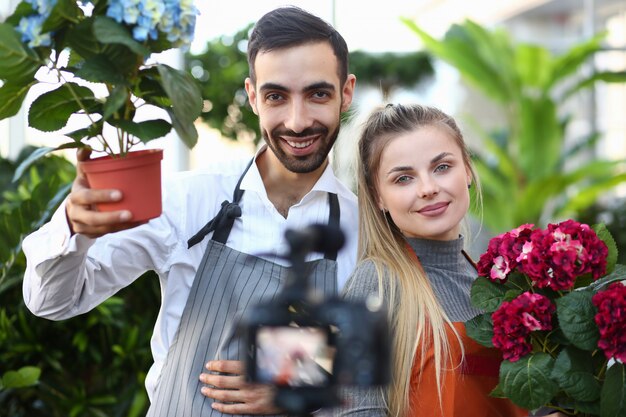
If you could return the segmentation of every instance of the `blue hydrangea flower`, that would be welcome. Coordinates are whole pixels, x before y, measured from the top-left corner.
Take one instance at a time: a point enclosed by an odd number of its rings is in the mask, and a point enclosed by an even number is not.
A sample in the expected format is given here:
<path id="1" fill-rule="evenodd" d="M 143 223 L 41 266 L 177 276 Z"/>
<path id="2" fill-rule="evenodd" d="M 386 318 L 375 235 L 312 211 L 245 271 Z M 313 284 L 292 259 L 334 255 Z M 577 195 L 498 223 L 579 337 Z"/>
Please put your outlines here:
<path id="1" fill-rule="evenodd" d="M 47 46 L 51 46 L 51 38 L 49 33 L 41 33 L 42 26 L 47 16 L 39 15 L 30 15 L 32 16 L 25 17 L 20 20 L 18 30 L 22 35 L 22 41 L 27 42 L 29 47 Z"/>
<path id="2" fill-rule="evenodd" d="M 51 46 L 51 38 L 50 33 L 42 33 L 42 25 L 49 16 L 53 8 L 56 4 L 58 0 L 24 0 L 33 7 L 35 14 L 25 17 L 20 20 L 17 30 L 21 33 L 23 42 L 27 42 L 29 47 L 47 46 Z"/>
<path id="3" fill-rule="evenodd" d="M 51 13 L 52 9 L 56 4 L 58 0 L 25 0 L 26 2 L 32 5 L 36 12 L 41 15 L 48 17 Z"/>
<path id="4" fill-rule="evenodd" d="M 157 39 L 159 32 L 165 34 L 170 42 L 176 47 L 188 47 L 191 42 L 195 28 L 196 17 L 198 10 L 193 4 L 193 0 L 109 0 L 109 6 L 106 14 L 118 22 L 131 26 L 134 39 L 141 42 L 151 39 Z"/>

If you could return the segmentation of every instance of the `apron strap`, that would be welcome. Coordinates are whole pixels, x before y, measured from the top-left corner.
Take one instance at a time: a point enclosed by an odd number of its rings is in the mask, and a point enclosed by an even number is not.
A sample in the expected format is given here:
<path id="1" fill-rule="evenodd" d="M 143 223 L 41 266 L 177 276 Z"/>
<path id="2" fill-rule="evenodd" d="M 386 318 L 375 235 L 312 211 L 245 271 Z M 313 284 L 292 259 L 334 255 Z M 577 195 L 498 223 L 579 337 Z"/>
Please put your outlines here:
<path id="1" fill-rule="evenodd" d="M 243 195 L 244 191 L 240 189 L 240 185 L 245 175 L 254 161 L 253 157 L 240 177 L 233 193 L 232 203 L 227 200 L 223 201 L 220 209 L 216 216 L 212 219 L 193 236 L 188 241 L 188 249 L 201 242 L 207 234 L 214 232 L 212 240 L 225 244 L 228 238 L 235 220 L 237 218 L 241 217 L 242 213 L 239 203 Z M 337 194 L 332 193 L 328 193 L 329 213 L 329 217 L 328 226 L 335 229 L 340 229 L 340 208 Z M 335 261 L 337 257 L 338 250 L 326 251 L 324 258 Z"/>
<path id="2" fill-rule="evenodd" d="M 188 249 L 203 240 L 206 235 L 215 230 L 212 240 L 225 244 L 230 232 L 236 218 L 241 217 L 242 213 L 239 203 L 244 191 L 240 189 L 240 185 L 245 175 L 255 159 L 252 158 L 241 175 L 234 190 L 233 195 L 232 203 L 227 200 L 223 201 L 220 209 L 216 216 L 203 227 L 192 237 L 188 241 Z"/>
<path id="3" fill-rule="evenodd" d="M 328 225 L 331 229 L 336 230 L 340 230 L 340 208 L 337 194 L 332 193 L 328 193 L 329 213 L 329 218 Z M 325 252 L 324 258 L 330 260 L 335 261 L 337 258 L 338 250 L 336 249 L 334 250 Z"/>

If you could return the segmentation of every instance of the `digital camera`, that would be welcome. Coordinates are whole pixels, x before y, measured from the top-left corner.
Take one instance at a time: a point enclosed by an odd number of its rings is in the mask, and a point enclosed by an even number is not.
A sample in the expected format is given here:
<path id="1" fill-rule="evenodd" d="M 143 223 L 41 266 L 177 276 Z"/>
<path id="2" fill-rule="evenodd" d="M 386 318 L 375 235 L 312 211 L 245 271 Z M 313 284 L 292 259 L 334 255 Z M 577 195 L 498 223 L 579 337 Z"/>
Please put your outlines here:
<path id="1" fill-rule="evenodd" d="M 248 313 L 243 322 L 243 330 L 247 343 L 246 366 L 248 381 L 273 385 L 276 389 L 275 404 L 290 414 L 305 415 L 313 411 L 339 405 L 339 388 L 343 386 L 379 386 L 389 383 L 390 340 L 386 312 L 381 308 L 373 308 L 364 303 L 346 301 L 338 297 L 319 298 L 311 290 L 304 259 L 308 253 L 337 249 L 343 247 L 344 235 L 340 230 L 324 225 L 313 225 L 299 231 L 288 230 L 285 235 L 290 249 L 286 256 L 291 262 L 290 274 L 279 294 L 272 302 L 256 305 Z"/>

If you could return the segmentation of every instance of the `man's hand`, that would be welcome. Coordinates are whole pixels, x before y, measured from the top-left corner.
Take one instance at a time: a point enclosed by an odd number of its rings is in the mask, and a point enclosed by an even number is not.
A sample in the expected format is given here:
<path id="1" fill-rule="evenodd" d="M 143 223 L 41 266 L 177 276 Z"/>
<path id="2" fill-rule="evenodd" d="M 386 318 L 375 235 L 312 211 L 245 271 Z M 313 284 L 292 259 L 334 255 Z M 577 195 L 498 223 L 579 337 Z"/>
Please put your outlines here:
<path id="1" fill-rule="evenodd" d="M 245 381 L 245 368 L 242 361 L 224 361 L 211 361 L 205 365 L 209 373 L 202 373 L 199 378 L 202 383 L 207 385 L 201 388 L 202 394 L 215 400 L 211 407 L 225 414 L 278 414 L 282 411 L 274 405 L 273 400 L 275 392 L 272 386 L 257 384 L 250 384 Z M 224 373 L 229 375 L 219 375 L 214 372 Z"/>
<path id="2" fill-rule="evenodd" d="M 82 162 L 88 160 L 92 150 L 83 147 L 77 151 L 77 173 L 66 206 L 66 216 L 72 234 L 79 233 L 91 238 L 96 238 L 105 234 L 127 229 L 146 223 L 146 221 L 140 222 L 132 222 L 132 212 L 126 210 L 106 212 L 98 212 L 94 204 L 119 201 L 122 197 L 120 190 L 99 190 L 91 189 L 82 168 Z"/>

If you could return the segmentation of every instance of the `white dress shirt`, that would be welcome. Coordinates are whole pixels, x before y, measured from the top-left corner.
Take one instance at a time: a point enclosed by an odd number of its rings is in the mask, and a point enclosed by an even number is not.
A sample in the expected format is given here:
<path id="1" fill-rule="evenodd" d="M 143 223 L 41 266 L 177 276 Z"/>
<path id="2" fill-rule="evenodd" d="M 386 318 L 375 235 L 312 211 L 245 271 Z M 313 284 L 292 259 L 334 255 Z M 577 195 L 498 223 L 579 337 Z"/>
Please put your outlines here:
<path id="1" fill-rule="evenodd" d="M 178 327 L 187 298 L 210 235 L 191 249 L 187 249 L 187 240 L 215 216 L 224 200 L 232 201 L 233 190 L 249 159 L 218 164 L 205 170 L 179 173 L 163 180 L 163 214 L 144 225 L 125 231 L 109 234 L 97 239 L 90 239 L 82 235 L 71 236 L 65 214 L 65 203 L 57 210 L 50 222 L 24 240 L 23 249 L 27 259 L 27 267 L 23 284 L 23 292 L 26 305 L 35 315 L 54 320 L 66 319 L 89 311 L 149 270 L 155 270 L 160 279 L 162 302 L 151 341 L 154 363 L 145 379 L 148 396 L 152 398 L 166 355 Z M 241 200 L 242 217 L 236 220 L 226 245 L 241 252 L 256 255 L 282 265 L 288 265 L 287 261 L 271 254 L 285 254 L 288 249 L 283 235 L 287 229 L 301 229 L 313 223 L 328 223 L 328 192 L 337 193 L 340 205 L 340 225 L 346 236 L 346 243 L 338 253 L 337 263 L 338 285 L 340 290 L 355 266 L 357 247 L 357 204 L 355 195 L 337 179 L 329 165 L 311 191 L 297 204 L 290 208 L 287 218 L 281 216 L 268 198 L 256 164 L 252 164 L 241 184 L 241 189 L 245 191 Z M 312 253 L 308 259 L 320 259 L 324 254 Z"/>

